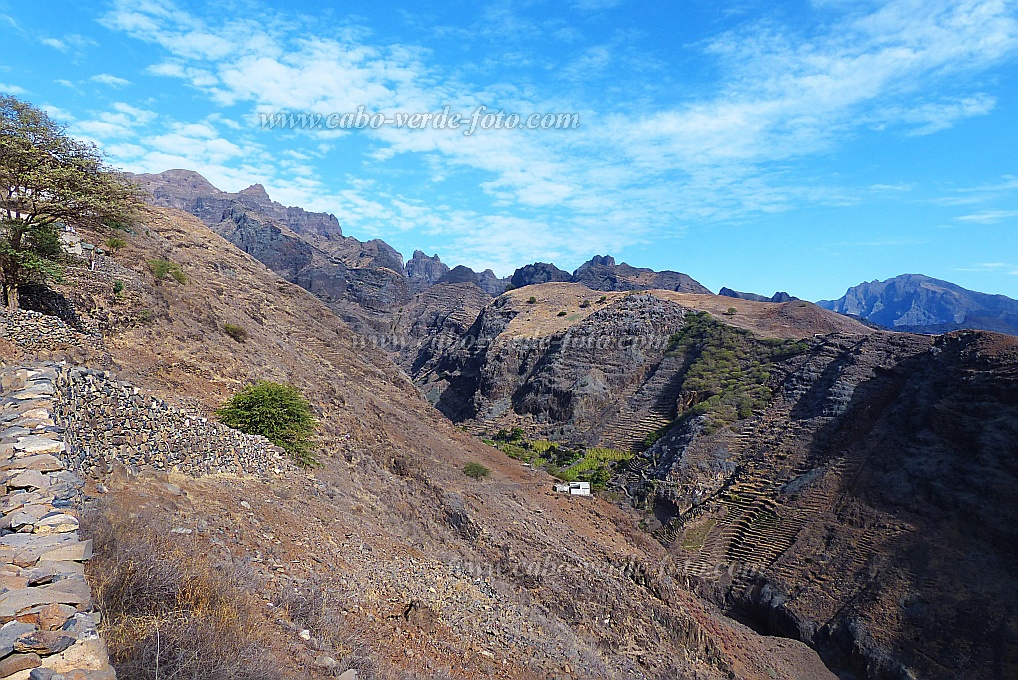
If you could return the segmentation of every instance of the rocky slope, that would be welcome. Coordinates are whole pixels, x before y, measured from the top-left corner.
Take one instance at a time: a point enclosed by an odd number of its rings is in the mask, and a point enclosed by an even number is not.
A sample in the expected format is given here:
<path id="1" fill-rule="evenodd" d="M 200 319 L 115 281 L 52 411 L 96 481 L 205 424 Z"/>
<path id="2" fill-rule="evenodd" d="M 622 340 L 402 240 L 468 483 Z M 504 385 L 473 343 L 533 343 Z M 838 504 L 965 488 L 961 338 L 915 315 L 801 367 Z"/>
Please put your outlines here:
<path id="1" fill-rule="evenodd" d="M 576 499 L 550 493 L 550 477 L 527 470 L 453 427 L 438 415 L 382 351 L 365 345 L 314 296 L 284 280 L 187 213 L 152 208 L 116 259 L 100 258 L 98 269 L 71 267 L 58 292 L 77 301 L 84 324 L 103 328 L 102 348 L 63 356 L 113 371 L 147 399 L 155 397 L 193 412 L 209 411 L 242 385 L 263 378 L 294 383 L 310 398 L 320 418 L 321 469 L 309 474 L 176 477 L 149 485 L 132 473 L 109 481 L 110 501 L 168 536 L 184 536 L 193 549 L 231 572 L 243 570 L 247 585 L 277 613 L 260 622 L 291 677 L 327 677 L 346 668 L 359 668 L 362 678 L 430 677 L 738 678 L 832 678 L 814 653 L 802 644 L 766 637 L 726 618 L 655 567 L 667 554 L 638 527 L 639 515 L 598 498 Z M 146 263 L 158 257 L 179 264 L 187 283 L 155 279 Z M 485 300 L 473 283 L 436 284 L 424 294 L 462 286 L 457 299 Z M 481 462 L 493 471 L 487 480 L 473 481 L 460 472 L 466 462 Z M 40 353 L 27 346 L 9 347 L 6 359 L 22 361 Z M 455 334 L 472 314 L 466 309 L 460 318 L 434 316 Z M 243 342 L 224 332 L 226 322 L 246 329 Z"/>
<path id="2" fill-rule="evenodd" d="M 332 215 L 308 212 L 296 207 L 286 207 L 272 201 L 259 184 L 234 194 L 219 191 L 194 171 L 171 170 L 157 175 L 134 175 L 132 179 L 150 194 L 155 205 L 177 208 L 195 215 L 222 237 L 263 263 L 283 278 L 312 292 L 355 328 L 368 332 L 385 329 L 388 324 L 388 313 L 411 298 L 412 292 L 400 254 L 380 239 L 364 242 L 343 235 L 338 220 Z"/>
<path id="3" fill-rule="evenodd" d="M 1018 301 L 999 295 L 991 295 L 968 290 L 952 283 L 917 274 L 907 274 L 883 281 L 873 281 L 850 288 L 841 299 L 817 302 L 820 306 L 845 314 L 859 317 L 893 330 L 923 333 L 941 333 L 962 329 L 979 329 L 1018 335 Z"/>
<path id="4" fill-rule="evenodd" d="M 779 304 L 656 291 L 598 296 L 575 284 L 546 284 L 508 293 L 484 308 L 470 327 L 462 320 L 444 330 L 462 340 L 419 355 L 427 360 L 404 365 L 440 410 L 478 433 L 520 426 L 532 438 L 636 449 L 638 456 L 615 469 L 614 489 L 646 513 L 645 524 L 667 550 L 661 569 L 759 630 L 808 642 L 845 678 L 993 678 L 1014 675 L 1018 656 L 1015 616 L 997 604 L 1015 599 L 1018 582 L 1011 571 L 1018 481 L 1014 435 L 1018 430 L 1018 346 L 1012 337 L 964 332 L 938 338 L 880 332 L 802 301 Z"/>

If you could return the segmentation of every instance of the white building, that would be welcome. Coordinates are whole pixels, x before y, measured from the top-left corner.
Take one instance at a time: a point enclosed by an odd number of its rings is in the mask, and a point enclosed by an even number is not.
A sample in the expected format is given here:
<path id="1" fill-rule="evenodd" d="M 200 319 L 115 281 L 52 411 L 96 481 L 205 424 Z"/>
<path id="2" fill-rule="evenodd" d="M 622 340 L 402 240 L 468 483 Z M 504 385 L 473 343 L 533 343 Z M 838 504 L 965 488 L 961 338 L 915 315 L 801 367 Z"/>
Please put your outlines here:
<path id="1" fill-rule="evenodd" d="M 589 482 L 581 481 L 576 482 L 560 483 L 554 485 L 554 491 L 562 493 L 567 493 L 571 495 L 589 496 L 591 495 L 590 484 Z"/>

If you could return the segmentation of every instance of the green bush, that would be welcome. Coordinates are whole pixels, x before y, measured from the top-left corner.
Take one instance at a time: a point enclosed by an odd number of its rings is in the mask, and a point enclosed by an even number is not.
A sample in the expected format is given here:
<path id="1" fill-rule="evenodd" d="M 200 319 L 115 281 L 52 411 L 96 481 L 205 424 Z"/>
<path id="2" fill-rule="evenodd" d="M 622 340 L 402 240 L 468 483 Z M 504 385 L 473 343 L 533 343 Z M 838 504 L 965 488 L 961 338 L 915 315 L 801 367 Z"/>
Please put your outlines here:
<path id="1" fill-rule="evenodd" d="M 733 316 L 737 314 L 737 309 L 734 307 L 729 307 L 724 314 L 728 316 Z"/>
<path id="2" fill-rule="evenodd" d="M 179 284 L 187 284 L 187 277 L 178 264 L 172 262 L 164 259 L 154 259 L 148 261 L 148 265 L 154 276 L 157 281 L 163 281 L 168 275 Z"/>
<path id="3" fill-rule="evenodd" d="M 473 462 L 465 464 L 462 470 L 465 475 L 473 479 L 481 479 L 490 475 L 490 469 L 479 463 Z"/>
<path id="4" fill-rule="evenodd" d="M 535 296 L 531 296 L 526 300 L 527 304 L 535 304 L 537 300 Z"/>
<path id="5" fill-rule="evenodd" d="M 588 300 L 584 300 L 580 303 L 579 307 L 582 309 L 590 308 L 591 304 L 592 303 Z"/>
<path id="6" fill-rule="evenodd" d="M 111 237 L 105 240 L 105 244 L 108 250 L 115 254 L 118 251 L 127 245 L 126 241 L 118 237 Z"/>
<path id="7" fill-rule="evenodd" d="M 248 337 L 248 333 L 244 327 L 236 324 L 226 323 L 223 328 L 223 331 L 229 336 L 238 342 L 245 342 Z"/>
<path id="8" fill-rule="evenodd" d="M 223 424 L 249 434 L 261 435 L 282 448 L 299 464 L 307 467 L 318 465 L 313 450 L 314 434 L 317 423 L 307 399 L 293 386 L 267 381 L 260 381 L 238 392 L 215 413 Z"/>
<path id="9" fill-rule="evenodd" d="M 113 284 L 113 292 L 116 297 L 120 297 L 124 290 L 124 285 L 123 281 L 115 280 Z"/>
<path id="10" fill-rule="evenodd" d="M 559 312 L 558 312 L 557 316 L 560 317 L 566 316 L 568 312 L 566 311 L 561 311 Z"/>
<path id="11" fill-rule="evenodd" d="M 606 295 L 602 295 L 598 300 L 599 303 L 603 303 L 607 300 L 607 296 Z"/>

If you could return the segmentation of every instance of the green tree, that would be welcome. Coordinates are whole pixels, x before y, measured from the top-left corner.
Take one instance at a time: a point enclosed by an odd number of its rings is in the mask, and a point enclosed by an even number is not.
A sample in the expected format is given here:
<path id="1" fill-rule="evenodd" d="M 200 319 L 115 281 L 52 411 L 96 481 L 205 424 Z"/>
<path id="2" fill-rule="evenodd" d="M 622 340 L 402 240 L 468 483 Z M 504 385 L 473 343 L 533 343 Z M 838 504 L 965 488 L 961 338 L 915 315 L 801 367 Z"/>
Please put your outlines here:
<path id="1" fill-rule="evenodd" d="M 108 225 L 131 223 L 139 205 L 138 190 L 125 177 L 108 166 L 94 146 L 73 139 L 43 111 L 28 103 L 6 95 L 0 95 L 0 274 L 7 305 L 11 310 L 18 307 L 18 288 L 29 281 L 44 281 L 59 277 L 62 251 L 56 222 L 61 221 L 73 226 L 103 229 Z"/>
<path id="2" fill-rule="evenodd" d="M 60 280 L 63 270 L 60 263 L 63 253 L 56 227 L 51 223 L 42 223 L 26 224 L 20 220 L 2 218 L 0 222 L 0 274 L 2 278 L 3 292 L 8 309 L 15 310 L 19 308 L 18 291 L 23 284 L 35 281 Z"/>
<path id="3" fill-rule="evenodd" d="M 118 237 L 109 237 L 105 242 L 106 247 L 114 254 L 127 245 L 126 241 Z"/>
<path id="4" fill-rule="evenodd" d="M 223 424 L 249 434 L 261 435 L 282 448 L 299 464 L 309 467 L 318 464 L 313 449 L 315 430 L 318 424 L 307 399 L 293 386 L 267 381 L 260 381 L 240 391 L 215 412 Z"/>

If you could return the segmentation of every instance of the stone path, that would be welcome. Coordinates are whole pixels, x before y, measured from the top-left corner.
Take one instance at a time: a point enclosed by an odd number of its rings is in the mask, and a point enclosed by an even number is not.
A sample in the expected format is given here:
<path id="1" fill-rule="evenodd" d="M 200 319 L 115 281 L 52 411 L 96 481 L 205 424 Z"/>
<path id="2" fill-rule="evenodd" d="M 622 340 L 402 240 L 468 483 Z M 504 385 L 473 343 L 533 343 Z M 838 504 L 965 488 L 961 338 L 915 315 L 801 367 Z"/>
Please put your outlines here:
<path id="1" fill-rule="evenodd" d="M 65 468 L 62 458 L 66 447 L 53 416 L 57 374 L 55 367 L 0 369 L 0 521 L 0 678 L 14 680 L 116 680 L 105 645 L 96 631 L 100 616 L 93 608 L 90 588 L 85 579 L 83 563 L 91 557 L 91 541 L 80 541 L 75 506 L 83 482 Z"/>

